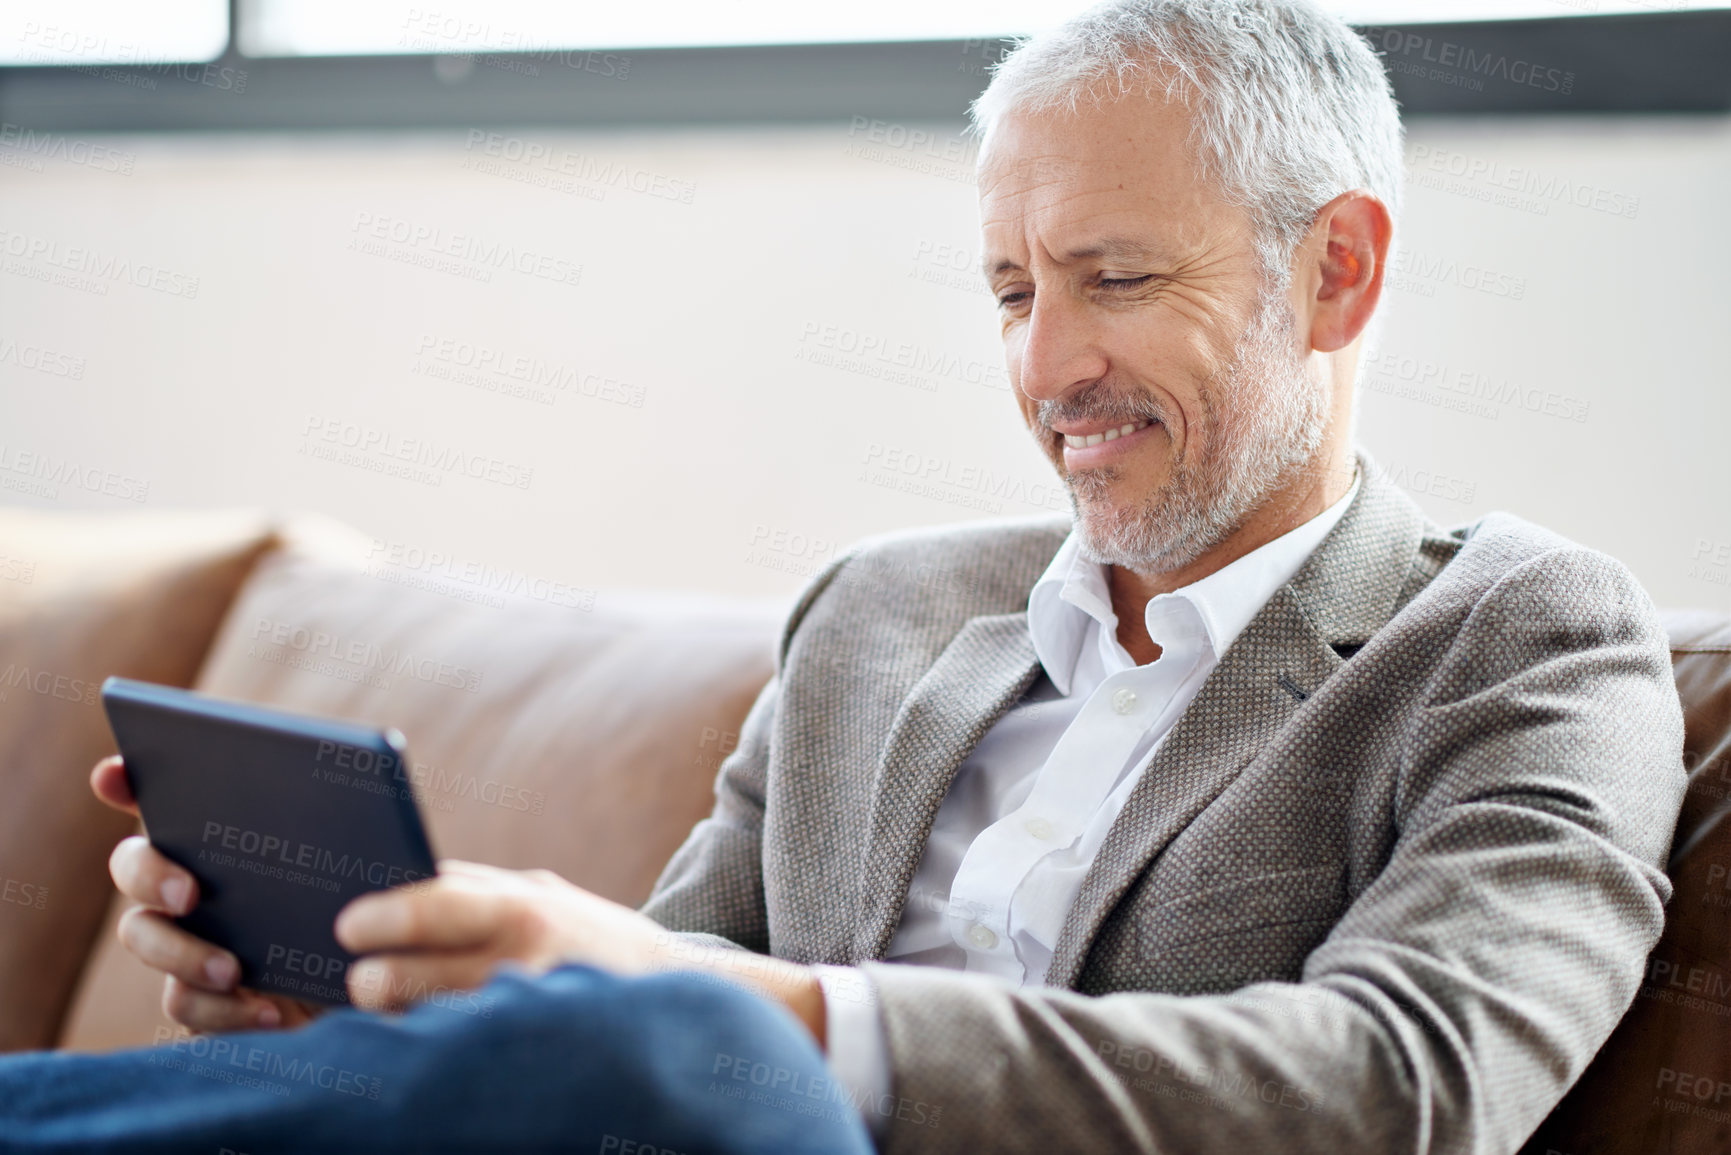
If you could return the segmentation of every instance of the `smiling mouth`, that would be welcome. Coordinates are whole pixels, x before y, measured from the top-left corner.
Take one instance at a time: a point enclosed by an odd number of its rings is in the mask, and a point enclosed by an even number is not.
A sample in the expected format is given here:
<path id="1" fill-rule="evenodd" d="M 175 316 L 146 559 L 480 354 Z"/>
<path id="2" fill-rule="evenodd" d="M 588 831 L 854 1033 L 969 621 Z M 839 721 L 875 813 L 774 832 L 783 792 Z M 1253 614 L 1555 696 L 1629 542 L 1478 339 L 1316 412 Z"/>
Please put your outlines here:
<path id="1" fill-rule="evenodd" d="M 1153 421 L 1143 420 L 1124 424 L 1120 426 L 1097 433 L 1086 435 L 1063 434 L 1064 444 L 1070 448 L 1083 448 L 1096 445 L 1135 433 L 1151 425 Z"/>

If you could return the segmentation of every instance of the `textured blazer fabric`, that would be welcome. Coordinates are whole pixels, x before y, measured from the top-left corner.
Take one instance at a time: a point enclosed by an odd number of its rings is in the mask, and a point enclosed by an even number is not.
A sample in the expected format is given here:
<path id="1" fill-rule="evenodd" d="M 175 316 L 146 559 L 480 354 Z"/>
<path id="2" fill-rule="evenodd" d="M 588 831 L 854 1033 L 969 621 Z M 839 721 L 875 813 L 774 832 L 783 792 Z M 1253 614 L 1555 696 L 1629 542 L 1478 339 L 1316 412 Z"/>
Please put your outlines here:
<path id="1" fill-rule="evenodd" d="M 1070 529 L 1067 517 L 1006 520 L 872 538 L 837 559 L 806 588 L 783 631 L 777 667 L 718 777 L 716 806 L 671 861 L 644 910 L 668 928 L 798 961 L 861 965 L 872 979 L 889 1046 L 893 1102 L 864 1105 L 888 1122 L 885 1150 L 977 1152 L 1513 1152 L 1564 1094 L 1632 1002 L 1671 890 L 1662 870 L 1684 789 L 1681 714 L 1658 612 L 1620 563 L 1505 513 L 1445 533 L 1360 453 L 1361 490 L 1330 536 L 1251 621 L 1146 765 L 1071 909 L 1045 987 L 1023 988 L 954 971 L 882 963 L 937 810 L 962 759 L 1040 673 L 1025 617 L 1028 594 Z"/>

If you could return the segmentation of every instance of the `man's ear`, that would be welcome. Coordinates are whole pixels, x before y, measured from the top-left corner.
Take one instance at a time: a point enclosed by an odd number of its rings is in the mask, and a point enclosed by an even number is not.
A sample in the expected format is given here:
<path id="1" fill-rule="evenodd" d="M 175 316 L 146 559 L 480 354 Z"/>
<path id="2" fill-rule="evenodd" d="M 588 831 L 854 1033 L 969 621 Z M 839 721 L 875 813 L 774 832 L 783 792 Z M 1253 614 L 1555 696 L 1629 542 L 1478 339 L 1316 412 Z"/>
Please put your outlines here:
<path id="1" fill-rule="evenodd" d="M 1329 354 L 1350 345 L 1368 325 L 1380 298 L 1392 235 L 1392 220 L 1385 204 L 1369 192 L 1361 189 L 1343 193 L 1318 211 L 1310 240 L 1321 247 L 1316 274 L 1310 336 L 1312 349 Z"/>

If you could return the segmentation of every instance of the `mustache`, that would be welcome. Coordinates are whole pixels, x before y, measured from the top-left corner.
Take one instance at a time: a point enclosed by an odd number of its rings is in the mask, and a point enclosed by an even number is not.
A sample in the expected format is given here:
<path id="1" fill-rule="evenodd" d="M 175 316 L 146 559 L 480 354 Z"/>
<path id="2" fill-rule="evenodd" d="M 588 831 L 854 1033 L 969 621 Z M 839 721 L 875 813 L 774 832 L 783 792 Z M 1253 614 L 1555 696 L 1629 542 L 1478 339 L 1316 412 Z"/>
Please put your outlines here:
<path id="1" fill-rule="evenodd" d="M 1118 424 L 1148 420 L 1170 425 L 1168 408 L 1151 395 L 1139 392 L 1120 394 L 1103 382 L 1098 382 L 1060 398 L 1038 402 L 1035 418 L 1054 435 L 1053 424 L 1060 421 L 1069 422 L 1103 420 Z"/>

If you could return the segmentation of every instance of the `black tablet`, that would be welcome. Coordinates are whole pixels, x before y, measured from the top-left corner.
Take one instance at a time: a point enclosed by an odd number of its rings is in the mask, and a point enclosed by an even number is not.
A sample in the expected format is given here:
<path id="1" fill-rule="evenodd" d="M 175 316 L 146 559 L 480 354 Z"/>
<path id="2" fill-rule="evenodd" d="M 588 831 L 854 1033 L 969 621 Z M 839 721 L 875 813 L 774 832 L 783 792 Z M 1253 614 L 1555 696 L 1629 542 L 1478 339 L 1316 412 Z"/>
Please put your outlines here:
<path id="1" fill-rule="evenodd" d="M 151 844 L 198 879 L 199 903 L 178 924 L 239 958 L 242 985 L 320 1003 L 347 1003 L 346 972 L 354 957 L 337 944 L 333 928 L 337 913 L 355 896 L 431 877 L 436 868 L 411 787 L 403 739 L 399 733 L 237 703 L 146 682 L 110 677 L 102 687 L 103 702 Z"/>

